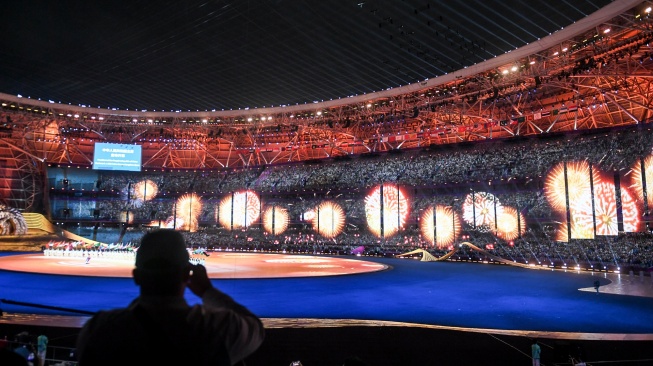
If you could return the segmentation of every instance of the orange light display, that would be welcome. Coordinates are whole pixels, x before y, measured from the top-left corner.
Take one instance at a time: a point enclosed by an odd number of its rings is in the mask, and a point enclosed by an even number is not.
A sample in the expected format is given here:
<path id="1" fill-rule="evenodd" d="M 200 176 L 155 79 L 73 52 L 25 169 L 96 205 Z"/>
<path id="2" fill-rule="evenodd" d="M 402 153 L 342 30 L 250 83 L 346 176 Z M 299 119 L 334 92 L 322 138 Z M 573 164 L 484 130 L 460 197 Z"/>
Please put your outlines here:
<path id="1" fill-rule="evenodd" d="M 394 184 L 383 184 L 383 196 L 381 196 L 381 186 L 377 186 L 365 197 L 365 213 L 368 226 L 371 233 L 378 237 L 389 237 L 396 234 L 400 229 L 404 227 L 409 213 L 409 203 L 407 198 L 401 188 Z M 381 218 L 383 218 L 383 227 L 381 224 Z"/>
<path id="2" fill-rule="evenodd" d="M 327 201 L 320 204 L 315 210 L 316 216 L 312 221 L 313 228 L 321 235 L 326 238 L 333 238 L 340 234 L 343 231 L 345 223 L 345 213 L 341 206 L 334 202 Z"/>
<path id="3" fill-rule="evenodd" d="M 435 221 L 433 215 L 433 206 L 424 211 L 420 217 L 420 230 L 424 238 L 438 248 L 447 248 L 454 243 L 456 239 L 461 233 L 461 225 L 459 216 L 455 214 L 451 207 L 437 205 L 435 208 Z M 434 231 L 436 236 L 434 242 Z"/>
<path id="4" fill-rule="evenodd" d="M 525 233 L 525 221 L 524 216 L 513 207 L 504 206 L 502 212 L 497 215 L 497 224 L 496 233 L 497 237 L 501 238 L 508 241 L 516 239 Z"/>
<path id="5" fill-rule="evenodd" d="M 648 206 L 653 208 L 653 155 L 649 155 L 644 160 L 644 168 L 645 172 L 643 174 L 641 167 L 641 163 L 639 158 L 632 167 L 632 184 L 631 186 L 640 201 L 644 203 L 644 192 L 646 192 Z M 646 181 L 646 185 L 644 188 L 643 179 L 644 177 Z"/>
<path id="6" fill-rule="evenodd" d="M 495 211 L 497 217 L 501 214 L 503 207 L 497 198 L 493 194 L 486 192 L 476 192 L 473 194 L 468 194 L 465 199 L 462 206 L 463 214 L 463 220 L 470 225 L 474 225 L 477 227 L 490 227 L 494 228 L 495 219 Z"/>
<path id="7" fill-rule="evenodd" d="M 288 211 L 284 208 L 275 206 L 271 206 L 266 208 L 263 214 L 263 223 L 264 229 L 267 233 L 275 235 L 279 235 L 286 231 L 289 224 L 289 216 Z"/>
<path id="8" fill-rule="evenodd" d="M 176 205 L 176 215 L 178 220 L 182 220 L 182 224 L 176 227 L 177 229 L 182 230 L 196 231 L 199 225 L 199 218 L 202 208 L 202 200 L 196 193 L 189 193 L 178 198 Z"/>
<path id="9" fill-rule="evenodd" d="M 253 190 L 246 190 L 233 193 L 233 200 L 231 195 L 227 195 L 220 203 L 216 209 L 216 218 L 221 225 L 228 230 L 232 230 L 232 223 L 234 229 L 246 228 L 256 222 L 260 216 L 260 201 L 258 195 Z"/>
<path id="10" fill-rule="evenodd" d="M 148 201 L 156 197 L 158 193 L 158 187 L 156 183 L 150 180 L 144 180 L 138 182 L 133 186 L 133 190 L 134 198 L 144 201 Z"/>

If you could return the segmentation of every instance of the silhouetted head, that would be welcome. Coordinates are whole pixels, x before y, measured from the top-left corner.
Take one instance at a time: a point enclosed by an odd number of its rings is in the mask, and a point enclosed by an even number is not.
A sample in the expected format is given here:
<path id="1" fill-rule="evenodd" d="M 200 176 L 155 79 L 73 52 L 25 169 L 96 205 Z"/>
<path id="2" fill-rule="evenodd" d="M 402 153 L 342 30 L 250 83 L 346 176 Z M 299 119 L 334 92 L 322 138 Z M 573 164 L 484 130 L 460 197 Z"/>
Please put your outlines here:
<path id="1" fill-rule="evenodd" d="M 359 357 L 353 356 L 355 357 L 350 357 L 344 360 L 343 366 L 364 366 L 366 365 Z"/>
<path id="2" fill-rule="evenodd" d="M 135 267 L 133 273 L 136 284 L 141 286 L 141 294 L 166 296 L 183 294 L 190 266 L 188 253 L 183 236 L 179 232 L 169 229 L 163 229 L 150 232 L 143 236 L 139 247 L 136 253 Z"/>

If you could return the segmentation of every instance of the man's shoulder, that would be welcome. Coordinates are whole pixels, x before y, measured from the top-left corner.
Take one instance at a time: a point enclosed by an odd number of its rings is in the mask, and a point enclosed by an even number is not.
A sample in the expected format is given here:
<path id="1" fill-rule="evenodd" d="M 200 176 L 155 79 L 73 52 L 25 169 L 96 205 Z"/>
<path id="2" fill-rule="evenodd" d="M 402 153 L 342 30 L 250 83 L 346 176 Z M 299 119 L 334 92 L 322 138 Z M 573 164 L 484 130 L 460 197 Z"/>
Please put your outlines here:
<path id="1" fill-rule="evenodd" d="M 190 318 L 194 318 L 198 316 L 203 318 L 206 320 L 211 320 L 215 321 L 220 320 L 226 321 L 233 318 L 239 318 L 243 316 L 235 309 L 228 307 L 215 307 L 210 305 L 202 304 L 197 304 L 191 307 Z"/>
<path id="2" fill-rule="evenodd" d="M 84 325 L 80 333 L 79 337 L 85 339 L 81 342 L 86 344 L 91 348 L 115 347 L 119 345 L 124 348 L 125 343 L 131 343 L 136 340 L 142 338 L 144 334 L 137 319 L 129 309 L 114 309 L 96 312 Z"/>
<path id="3" fill-rule="evenodd" d="M 99 311 L 93 315 L 93 318 L 118 317 L 125 316 L 133 314 L 132 313 L 132 311 L 128 308 L 115 308 L 117 309 L 103 310 Z"/>
<path id="4" fill-rule="evenodd" d="M 96 313 L 86 322 L 85 327 L 90 327 L 94 328 L 100 326 L 118 326 L 122 323 L 128 323 L 132 322 L 134 318 L 134 314 L 130 309 L 126 308 L 118 308 L 120 309 L 103 310 Z"/>

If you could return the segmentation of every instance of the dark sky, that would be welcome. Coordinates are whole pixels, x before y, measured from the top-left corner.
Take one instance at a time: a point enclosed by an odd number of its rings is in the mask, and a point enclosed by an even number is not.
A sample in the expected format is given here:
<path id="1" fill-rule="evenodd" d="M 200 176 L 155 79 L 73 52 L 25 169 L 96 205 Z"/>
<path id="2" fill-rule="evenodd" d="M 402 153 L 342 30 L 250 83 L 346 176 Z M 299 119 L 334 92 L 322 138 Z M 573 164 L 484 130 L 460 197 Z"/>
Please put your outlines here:
<path id="1" fill-rule="evenodd" d="M 535 40 L 588 15 L 611 1 L 607 0 L 544 1 L 524 0 L 491 1 L 485 0 L 443 1 L 366 1 L 360 0 L 308 1 L 290 0 L 262 1 L 171 1 L 12 1 L 0 11 L 0 92 L 78 105 L 155 110 L 202 110 L 273 106 L 317 101 L 377 91 L 434 77 L 487 59 Z"/>

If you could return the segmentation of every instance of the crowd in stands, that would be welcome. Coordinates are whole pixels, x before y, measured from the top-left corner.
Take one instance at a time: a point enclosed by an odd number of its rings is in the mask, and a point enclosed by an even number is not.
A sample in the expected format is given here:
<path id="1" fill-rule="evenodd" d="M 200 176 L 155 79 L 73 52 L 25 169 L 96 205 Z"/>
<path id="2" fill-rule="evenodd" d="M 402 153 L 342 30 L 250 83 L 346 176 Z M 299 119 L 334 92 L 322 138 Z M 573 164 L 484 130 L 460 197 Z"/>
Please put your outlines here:
<path id="1" fill-rule="evenodd" d="M 251 249 L 255 246 L 289 251 L 346 253 L 359 246 L 365 246 L 368 253 L 383 252 L 393 247 L 398 252 L 418 247 L 429 247 L 422 239 L 417 227 L 420 212 L 435 204 L 451 206 L 459 213 L 466 194 L 485 190 L 494 194 L 502 204 L 516 208 L 526 216 L 528 231 L 511 245 L 492 236 L 472 238 L 482 246 L 486 243 L 496 243 L 494 251 L 503 258 L 542 263 L 550 262 L 611 264 L 651 266 L 651 248 L 645 244 L 652 237 L 647 233 L 637 236 L 627 235 L 560 244 L 551 239 L 556 236 L 546 230 L 555 219 L 543 193 L 544 177 L 553 166 L 562 161 L 588 161 L 596 171 L 626 174 L 652 152 L 653 133 L 645 126 L 598 133 L 581 133 L 520 140 L 487 142 L 446 147 L 406 151 L 400 154 L 333 160 L 311 163 L 298 163 L 231 170 L 182 172 L 98 173 L 98 190 L 114 193 L 89 199 L 86 195 L 74 201 L 66 197 L 66 204 L 92 205 L 72 212 L 90 216 L 94 209 L 100 210 L 98 219 L 122 223 L 128 210 L 134 223 L 148 225 L 155 221 L 164 222 L 174 216 L 175 199 L 185 193 L 194 192 L 202 198 L 203 206 L 199 219 L 201 230 L 192 236 L 207 235 L 203 238 L 188 237 L 190 243 L 210 243 L 213 247 Z M 218 226 L 216 206 L 233 191 L 252 189 L 261 197 L 262 207 L 274 204 L 288 209 L 293 232 L 273 239 L 261 234 L 247 242 L 244 237 L 252 237 L 251 230 L 237 238 Z M 380 240 L 366 233 L 364 196 L 370 188 L 381 183 L 398 183 L 410 198 L 410 213 L 405 232 L 395 238 Z M 334 239 L 306 238 L 307 233 L 313 232 L 309 222 L 303 220 L 303 215 L 325 199 L 339 203 L 348 216 L 345 232 Z M 158 184 L 158 197 L 149 201 L 134 200 L 126 193 L 129 186 L 146 178 Z M 55 204 L 64 202 L 56 193 L 50 197 Z"/>
<path id="2" fill-rule="evenodd" d="M 478 142 L 474 144 L 460 144 L 436 148 L 407 150 L 399 154 L 387 154 L 379 156 L 360 156 L 337 160 L 327 160 L 310 163 L 295 163 L 236 169 L 132 173 L 100 172 L 95 190 L 125 192 L 129 184 L 140 180 L 149 179 L 156 183 L 161 194 L 177 194 L 191 192 L 202 194 L 216 194 L 248 189 L 263 192 L 291 193 L 299 191 L 317 191 L 363 189 L 382 183 L 392 182 L 411 187 L 440 187 L 444 185 L 460 185 L 482 182 L 495 182 L 508 179 L 522 181 L 541 177 L 558 162 L 584 160 L 604 172 L 622 171 L 630 169 L 641 158 L 651 154 L 653 132 L 646 128 L 632 128 L 601 133 L 561 135 L 550 137 Z"/>
<path id="3" fill-rule="evenodd" d="M 511 194 L 504 194 L 501 201 L 509 200 L 513 207 L 528 208 L 530 217 L 550 218 L 550 212 L 541 193 L 542 178 L 557 162 L 585 160 L 591 163 L 595 171 L 612 172 L 616 171 L 627 172 L 642 158 L 651 154 L 652 133 L 647 129 L 635 129 L 596 135 L 563 136 L 557 138 L 526 140 L 519 143 L 481 143 L 470 146 L 431 150 L 410 151 L 403 154 L 309 164 L 294 164 L 231 170 L 183 172 L 99 173 L 97 190 L 110 191 L 115 194 L 104 199 L 98 198 L 94 207 L 82 207 L 71 212 L 69 218 L 83 218 L 92 216 L 95 208 L 102 219 L 118 220 L 128 209 L 137 221 L 165 219 L 171 216 L 174 198 L 188 192 L 194 192 L 201 196 L 204 202 L 211 202 L 202 213 L 201 222 L 215 222 L 214 205 L 231 192 L 247 189 L 255 190 L 265 202 L 271 202 L 276 194 L 287 199 L 299 211 L 297 197 L 304 199 L 315 191 L 322 200 L 329 192 L 332 199 L 340 193 L 345 195 L 364 191 L 379 183 L 397 183 L 404 188 L 426 195 L 432 194 L 429 190 L 456 186 L 464 188 L 473 184 L 485 184 L 477 190 L 509 190 Z M 159 192 L 155 200 L 148 201 L 128 200 L 128 187 L 138 181 L 146 179 L 156 182 Z M 440 191 L 434 199 L 444 202 L 449 202 Z M 86 199 L 70 204 L 83 206 Z M 347 209 L 348 216 L 361 216 L 361 211 L 350 215 Z M 525 186 L 529 182 L 537 182 L 534 187 Z M 302 212 L 292 212 L 298 216 Z"/>
<path id="4" fill-rule="evenodd" d="M 47 364 L 46 359 L 61 361 L 74 361 L 74 351 L 70 349 L 65 349 L 65 356 L 63 356 L 62 348 L 49 346 L 49 338 L 44 334 L 37 335 L 26 331 L 22 331 L 9 338 L 5 332 L 0 341 L 0 364 L 5 365 L 43 366 Z"/>

